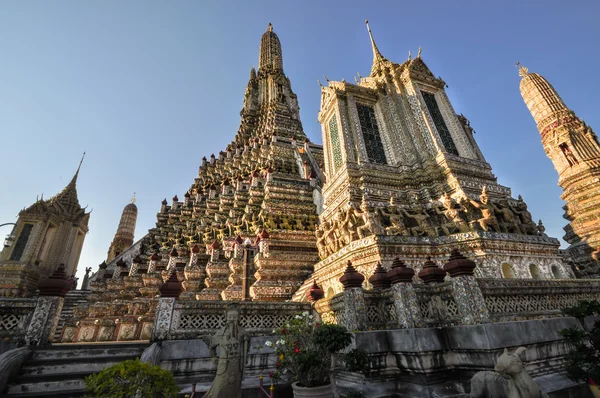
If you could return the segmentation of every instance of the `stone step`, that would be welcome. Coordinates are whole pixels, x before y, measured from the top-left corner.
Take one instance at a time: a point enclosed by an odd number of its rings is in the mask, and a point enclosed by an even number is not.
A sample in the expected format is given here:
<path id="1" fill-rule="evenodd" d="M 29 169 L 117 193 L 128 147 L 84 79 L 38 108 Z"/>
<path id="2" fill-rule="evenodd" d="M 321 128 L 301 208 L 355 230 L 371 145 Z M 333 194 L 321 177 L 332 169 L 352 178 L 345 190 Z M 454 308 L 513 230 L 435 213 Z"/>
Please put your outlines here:
<path id="1" fill-rule="evenodd" d="M 81 397 L 85 388 L 84 378 L 105 368 L 125 360 L 139 358 L 150 342 L 144 341 L 135 342 L 113 343 L 58 344 L 40 349 L 35 349 L 32 358 L 25 363 L 15 380 L 11 380 L 6 397 L 41 397 L 45 396 L 60 397 Z"/>
<path id="2" fill-rule="evenodd" d="M 95 373 L 100 371 L 105 368 L 120 362 L 138 357 L 131 355 L 110 355 L 112 356 L 102 357 L 95 356 L 87 357 L 79 356 L 75 358 L 69 357 L 50 360 L 46 359 L 42 360 L 32 360 L 27 362 L 22 368 L 20 372 L 19 379 L 21 382 L 22 378 L 41 377 L 45 378 L 49 376 L 60 374 L 61 375 L 70 374 L 85 371 L 91 373 Z"/>
<path id="3" fill-rule="evenodd" d="M 64 376 L 62 380 L 48 381 L 42 383 L 30 382 L 15 384 L 9 386 L 6 397 L 28 397 L 51 396 L 53 397 L 62 395 L 66 397 L 73 396 L 81 396 L 85 388 L 85 384 L 83 377 L 79 378 L 67 379 Z"/>
<path id="4" fill-rule="evenodd" d="M 119 344 L 103 344 L 99 343 L 93 344 L 56 344 L 48 348 L 40 349 L 35 350 L 32 360 L 49 360 L 65 358 L 71 358 L 75 359 L 81 356 L 86 357 L 101 357 L 113 355 L 124 355 L 139 356 L 149 344 L 146 340 L 142 342 L 130 342 Z"/>

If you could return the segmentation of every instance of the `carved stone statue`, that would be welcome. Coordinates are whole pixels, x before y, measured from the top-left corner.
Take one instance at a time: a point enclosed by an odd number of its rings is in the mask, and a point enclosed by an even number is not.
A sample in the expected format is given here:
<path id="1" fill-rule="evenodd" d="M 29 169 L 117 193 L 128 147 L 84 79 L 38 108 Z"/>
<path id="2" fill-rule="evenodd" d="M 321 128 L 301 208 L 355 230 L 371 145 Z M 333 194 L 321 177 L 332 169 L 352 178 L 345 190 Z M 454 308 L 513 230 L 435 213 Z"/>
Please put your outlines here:
<path id="1" fill-rule="evenodd" d="M 536 235 L 538 231 L 537 226 L 527 208 L 527 204 L 523 201 L 522 197 L 519 195 L 516 207 L 515 206 L 511 206 L 512 211 L 520 217 L 522 233 L 530 235 Z"/>
<path id="2" fill-rule="evenodd" d="M 90 288 L 88 287 L 89 281 L 89 274 L 92 270 L 92 267 L 86 267 L 85 269 L 85 273 L 81 288 L 81 290 L 87 290 Z"/>
<path id="3" fill-rule="evenodd" d="M 388 235 L 398 235 L 409 236 L 410 234 L 404 223 L 403 217 L 400 213 L 395 203 L 393 195 L 390 199 L 390 203 L 387 208 L 387 210 L 383 209 L 381 211 L 382 215 L 388 219 L 390 225 L 385 227 L 385 233 Z"/>
<path id="4" fill-rule="evenodd" d="M 336 216 L 338 226 L 339 230 L 339 239 L 338 243 L 340 247 L 342 247 L 350 243 L 353 239 L 352 233 L 349 227 L 350 220 L 348 216 L 348 212 L 340 208 Z"/>
<path id="5" fill-rule="evenodd" d="M 521 231 L 519 219 L 511 209 L 508 203 L 508 200 L 504 199 L 500 201 L 498 206 L 497 206 L 490 202 L 493 207 L 496 214 L 499 219 L 499 227 L 502 232 L 511 233 L 518 233 Z"/>
<path id="6" fill-rule="evenodd" d="M 539 387 L 527 373 L 521 359 L 521 354 L 527 349 L 524 347 L 519 347 L 511 354 L 506 348 L 503 354 L 499 357 L 495 366 L 494 371 L 485 371 L 479 372 L 473 376 L 470 383 L 471 387 L 470 398 L 498 398 L 502 397 L 511 398 L 549 398 L 545 392 L 541 391 Z"/>
<path id="7" fill-rule="evenodd" d="M 329 221 L 325 221 L 323 224 L 324 239 L 325 239 L 327 249 L 330 255 L 337 252 L 338 248 L 337 244 L 337 240 L 335 234 L 335 226 L 331 223 Z"/>
<path id="8" fill-rule="evenodd" d="M 434 237 L 438 236 L 436 230 L 431 223 L 431 219 L 430 215 L 425 212 L 417 203 L 413 203 L 410 207 L 411 213 L 407 212 L 406 209 L 402 209 L 402 212 L 408 217 L 413 219 L 417 222 L 418 226 L 410 228 L 414 236 L 421 236 L 425 235 L 429 237 Z"/>
<path id="9" fill-rule="evenodd" d="M 370 235 L 374 234 L 378 235 L 383 234 L 384 231 L 382 223 L 381 216 L 378 211 L 369 211 L 367 202 L 364 197 L 361 204 L 361 212 L 355 211 L 361 215 L 363 222 L 362 226 L 358 227 L 357 231 L 360 238 L 363 238 Z"/>
<path id="10" fill-rule="evenodd" d="M 409 232 L 404 223 L 403 218 L 401 214 L 397 213 L 396 214 L 392 213 L 389 217 L 390 222 L 390 226 L 386 227 L 385 230 L 387 235 L 396 235 L 409 236 Z"/>
<path id="11" fill-rule="evenodd" d="M 244 364 L 244 341 L 245 333 L 244 329 L 239 326 L 239 313 L 237 307 L 227 308 L 226 317 L 226 322 L 223 328 L 217 331 L 215 335 L 211 337 L 209 347 L 212 355 L 216 357 L 216 350 L 218 346 L 218 362 L 216 376 L 210 389 L 204 394 L 203 398 L 241 398 L 241 392 L 242 376 Z"/>
<path id="12" fill-rule="evenodd" d="M 470 203 L 481 211 L 482 215 L 480 219 L 476 220 L 484 231 L 489 231 L 500 232 L 498 221 L 494 214 L 494 207 L 489 201 L 489 197 L 488 197 L 485 185 L 480 196 L 480 202 L 475 201 L 467 198 Z"/>
<path id="13" fill-rule="evenodd" d="M 460 204 L 458 210 L 456 207 L 456 203 L 452 197 L 446 192 L 441 200 L 444 210 L 440 212 L 437 206 L 433 209 L 439 214 L 443 214 L 449 222 L 443 224 L 442 228 L 447 235 L 455 232 L 453 231 L 463 232 L 467 232 L 471 229 L 466 221 L 461 217 L 461 213 L 465 212 L 465 211 Z"/>
<path id="14" fill-rule="evenodd" d="M 324 231 L 322 227 L 320 226 L 316 226 L 315 231 L 315 235 L 317 239 L 317 246 L 320 258 L 322 259 L 326 258 L 329 254 L 327 247 L 327 246 L 324 235 Z"/>

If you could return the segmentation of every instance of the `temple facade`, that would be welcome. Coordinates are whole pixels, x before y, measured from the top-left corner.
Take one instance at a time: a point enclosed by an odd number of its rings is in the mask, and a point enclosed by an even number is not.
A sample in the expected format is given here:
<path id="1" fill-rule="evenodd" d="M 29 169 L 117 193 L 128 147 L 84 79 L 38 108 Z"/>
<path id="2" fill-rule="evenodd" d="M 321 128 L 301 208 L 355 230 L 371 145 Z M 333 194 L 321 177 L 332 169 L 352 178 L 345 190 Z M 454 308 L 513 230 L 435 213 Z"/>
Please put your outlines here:
<path id="1" fill-rule="evenodd" d="M 90 213 L 80 206 L 77 193 L 76 184 L 80 168 L 80 166 L 69 183 L 61 192 L 47 200 L 39 199 L 33 204 L 20 212 L 15 226 L 13 230 L 14 242 L 9 246 L 5 246 L 0 255 L 0 295 L 12 297 L 26 297 L 34 295 L 39 281 L 47 277 L 57 270 L 60 265 L 64 265 L 64 272 L 68 275 L 75 275 L 84 241 L 88 228 Z"/>
<path id="2" fill-rule="evenodd" d="M 428 258 L 439 266 L 447 260 L 450 250 L 455 247 L 477 263 L 478 277 L 497 278 L 569 278 L 574 274 L 559 254 L 559 241 L 544 234 L 543 223 L 535 223 L 522 197 L 513 198 L 510 189 L 499 184 L 476 142 L 468 120 L 455 112 L 445 92 L 446 82 L 434 75 L 422 59 L 420 49 L 417 56 L 400 63 L 391 62 L 382 55 L 368 28 L 373 52 L 373 64 L 369 76 L 356 78 L 356 83 L 328 81 L 327 87 L 322 87 L 319 120 L 322 126 L 326 183 L 323 187 L 324 207 L 316 233 L 320 258 L 310 279 L 317 279 L 329 296 L 341 291 L 339 280 L 349 260 L 362 275 L 371 275 L 379 262 L 387 269 L 397 256 L 416 270 L 421 269 Z M 308 280 L 294 298 L 301 299 L 312 282 Z"/>
<path id="3" fill-rule="evenodd" d="M 568 250 L 575 264 L 577 273 L 582 277 L 593 277 L 600 272 L 600 198 L 600 144 L 597 136 L 592 129 L 571 110 L 567 107 L 553 86 L 543 77 L 536 73 L 530 73 L 527 68 L 520 66 L 519 73 L 521 77 L 520 86 L 521 94 L 537 125 L 545 152 L 554 165 L 559 177 L 558 183 L 563 189 L 562 199 L 566 201 L 564 218 L 570 222 L 564 228 L 566 233 L 564 238 L 570 245 Z"/>

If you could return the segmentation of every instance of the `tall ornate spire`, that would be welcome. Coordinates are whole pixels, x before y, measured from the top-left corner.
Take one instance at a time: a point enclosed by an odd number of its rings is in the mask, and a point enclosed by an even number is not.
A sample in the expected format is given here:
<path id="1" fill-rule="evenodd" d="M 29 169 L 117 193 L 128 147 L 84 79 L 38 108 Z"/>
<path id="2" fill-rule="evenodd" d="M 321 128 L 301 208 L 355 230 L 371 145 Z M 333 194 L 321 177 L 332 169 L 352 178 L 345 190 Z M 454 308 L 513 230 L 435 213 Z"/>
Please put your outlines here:
<path id="1" fill-rule="evenodd" d="M 259 59 L 259 70 L 270 69 L 283 69 L 282 52 L 281 45 L 278 37 L 273 30 L 273 25 L 269 23 L 268 27 L 261 39 Z"/>
<path id="2" fill-rule="evenodd" d="M 566 233 L 564 239 L 572 245 L 568 249 L 581 276 L 595 275 L 600 269 L 598 263 L 593 261 L 594 253 L 600 253 L 600 224 L 593 221 L 600 219 L 600 213 L 596 204 L 600 202 L 600 195 L 597 191 L 597 182 L 600 178 L 600 143 L 597 136 L 590 127 L 577 117 L 573 111 L 568 108 L 552 85 L 543 77 L 536 73 L 529 73 L 527 69 L 516 63 L 521 77 L 520 90 L 523 98 L 538 127 L 546 154 L 553 163 L 559 175 L 559 184 L 564 190 L 561 198 L 567 202 L 564 217 L 571 222 L 564 228 Z"/>
<path id="3" fill-rule="evenodd" d="M 375 73 L 379 68 L 380 64 L 388 60 L 380 53 L 380 52 L 374 40 L 369 24 L 368 20 L 365 20 L 371 43 L 373 52 L 373 63 L 371 73 L 371 75 L 374 75 Z"/>
<path id="4" fill-rule="evenodd" d="M 529 73 L 528 69 L 517 62 L 519 70 L 519 76 L 521 76 L 520 89 L 521 94 L 534 119 L 536 122 L 541 133 L 544 134 L 545 128 L 559 119 L 571 113 L 552 85 L 543 77 L 536 73 Z"/>
<path id="5" fill-rule="evenodd" d="M 49 199 L 48 202 L 60 204 L 66 211 L 74 212 L 80 209 L 77 192 L 76 185 L 77 180 L 80 169 L 86 153 L 84 152 L 81 159 L 77 169 L 74 175 L 68 185 L 60 192 L 54 196 Z"/>
<path id="6" fill-rule="evenodd" d="M 109 249 L 108 253 L 107 262 L 109 262 L 123 252 L 133 244 L 138 211 L 137 207 L 135 204 L 135 192 L 131 203 L 127 204 L 123 210 L 119 225 Z"/>

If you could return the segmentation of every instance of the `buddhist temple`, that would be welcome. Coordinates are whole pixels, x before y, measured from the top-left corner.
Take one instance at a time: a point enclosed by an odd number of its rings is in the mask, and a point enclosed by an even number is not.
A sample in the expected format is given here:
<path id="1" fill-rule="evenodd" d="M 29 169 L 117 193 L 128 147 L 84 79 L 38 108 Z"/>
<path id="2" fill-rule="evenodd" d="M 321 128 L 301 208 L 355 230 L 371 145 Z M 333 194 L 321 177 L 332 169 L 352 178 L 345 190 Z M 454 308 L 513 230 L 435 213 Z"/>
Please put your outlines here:
<path id="1" fill-rule="evenodd" d="M 62 264 L 67 275 L 75 275 L 85 237 L 88 231 L 88 225 L 90 213 L 80 206 L 78 198 L 76 185 L 81 163 L 68 185 L 59 193 L 47 200 L 40 198 L 33 204 L 20 212 L 13 233 L 15 240 L 13 244 L 5 247 L 0 254 L 0 289 L 1 295 L 14 297 L 34 295 L 39 281 L 51 275 Z"/>

